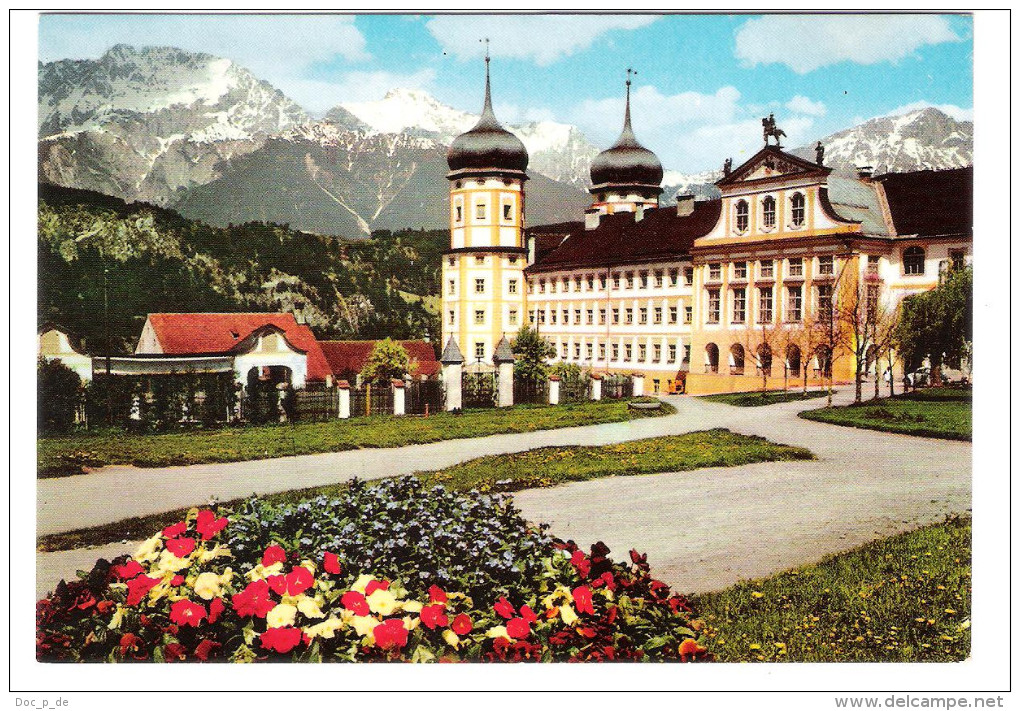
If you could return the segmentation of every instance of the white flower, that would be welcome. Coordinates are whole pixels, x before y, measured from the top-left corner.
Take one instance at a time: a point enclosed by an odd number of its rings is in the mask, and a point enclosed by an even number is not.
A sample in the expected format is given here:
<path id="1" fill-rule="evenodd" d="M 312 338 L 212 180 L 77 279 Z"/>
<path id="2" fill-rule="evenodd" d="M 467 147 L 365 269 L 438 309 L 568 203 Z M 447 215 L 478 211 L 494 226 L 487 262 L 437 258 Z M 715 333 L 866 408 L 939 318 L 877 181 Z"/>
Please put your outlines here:
<path id="1" fill-rule="evenodd" d="M 219 576 L 211 572 L 203 572 L 197 578 L 194 584 L 195 593 L 201 598 L 208 601 L 218 596 L 221 590 L 221 580 Z"/>
<path id="2" fill-rule="evenodd" d="M 318 602 L 314 599 L 303 595 L 297 599 L 297 609 L 305 616 L 313 618 L 321 618 L 325 616 L 320 607 Z"/>
<path id="3" fill-rule="evenodd" d="M 400 609 L 400 604 L 390 591 L 379 588 L 372 592 L 366 599 L 372 612 L 383 616 L 387 616 Z"/>
<path id="4" fill-rule="evenodd" d="M 271 628 L 277 627 L 290 626 L 294 624 L 296 618 L 297 610 L 295 606 L 288 604 L 282 603 L 277 605 L 267 614 L 266 618 L 267 626 Z"/>

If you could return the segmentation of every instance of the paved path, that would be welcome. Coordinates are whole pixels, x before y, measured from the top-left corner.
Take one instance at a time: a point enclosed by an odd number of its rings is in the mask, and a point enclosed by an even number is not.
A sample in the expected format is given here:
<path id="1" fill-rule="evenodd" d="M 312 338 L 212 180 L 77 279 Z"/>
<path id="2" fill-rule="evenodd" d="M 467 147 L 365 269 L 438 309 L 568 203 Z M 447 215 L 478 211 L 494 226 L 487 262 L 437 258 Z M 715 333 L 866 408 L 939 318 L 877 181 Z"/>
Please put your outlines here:
<path id="1" fill-rule="evenodd" d="M 550 522 L 554 534 L 586 544 L 602 539 L 621 556 L 632 546 L 648 554 L 657 575 L 680 590 L 692 592 L 722 588 L 738 579 L 762 575 L 816 559 L 874 538 L 940 519 L 945 513 L 966 511 L 970 506 L 970 443 L 933 440 L 833 426 L 799 419 L 796 411 L 825 405 L 824 399 L 754 408 L 739 408 L 687 397 L 667 398 L 678 410 L 676 415 L 621 423 L 451 441 L 382 450 L 364 450 L 250 462 L 155 469 L 113 467 L 87 475 L 38 481 L 38 531 L 40 535 L 201 503 L 214 495 L 222 500 L 254 493 L 265 493 L 345 481 L 355 476 L 368 479 L 443 467 L 481 455 L 514 452 L 547 445 L 600 444 L 721 427 L 811 449 L 820 458 L 814 462 L 771 463 L 670 474 L 605 479 L 516 494 L 516 501 L 530 519 Z M 63 576 L 109 552 L 103 549 L 37 555 L 38 589 L 44 592 Z M 851 400 L 852 392 L 837 393 L 837 403 Z"/>

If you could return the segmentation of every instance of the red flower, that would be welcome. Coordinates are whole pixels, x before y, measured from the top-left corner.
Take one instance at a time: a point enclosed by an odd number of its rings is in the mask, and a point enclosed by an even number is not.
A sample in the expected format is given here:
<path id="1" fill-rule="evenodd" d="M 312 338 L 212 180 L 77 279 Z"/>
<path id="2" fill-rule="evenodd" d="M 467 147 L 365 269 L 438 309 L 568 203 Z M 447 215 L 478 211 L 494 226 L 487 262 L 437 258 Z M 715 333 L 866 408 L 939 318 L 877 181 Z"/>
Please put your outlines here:
<path id="1" fill-rule="evenodd" d="M 522 619 L 526 621 L 530 624 L 536 623 L 538 621 L 538 617 L 532 610 L 529 606 L 526 605 L 521 607 L 520 614 Z"/>
<path id="2" fill-rule="evenodd" d="M 692 638 L 687 638 L 679 645 L 679 653 L 682 661 L 686 661 L 687 657 L 694 657 L 705 652 L 707 649 L 701 646 Z"/>
<path id="3" fill-rule="evenodd" d="M 370 609 L 366 599 L 362 593 L 353 590 L 345 593 L 341 599 L 341 604 L 347 609 L 351 611 L 356 615 L 365 616 L 370 614 Z"/>
<path id="4" fill-rule="evenodd" d="M 179 574 L 174 576 L 171 581 L 171 586 L 179 586 L 185 583 L 185 577 Z"/>
<path id="5" fill-rule="evenodd" d="M 446 627 L 449 621 L 446 615 L 444 606 L 440 604 L 432 604 L 422 608 L 420 615 L 421 621 L 427 628 L 431 630 L 437 627 Z"/>
<path id="6" fill-rule="evenodd" d="M 187 524 L 184 520 L 180 522 L 164 528 L 162 532 L 163 536 L 169 539 L 175 538 L 183 534 L 187 529 Z"/>
<path id="7" fill-rule="evenodd" d="M 128 583 L 128 593 L 126 603 L 133 606 L 139 604 L 146 594 L 153 588 L 160 583 L 162 579 L 142 575 L 132 579 Z"/>
<path id="8" fill-rule="evenodd" d="M 198 513 L 196 524 L 196 530 L 201 536 L 203 540 L 208 540 L 226 527 L 228 523 L 228 519 L 224 517 L 217 519 L 214 513 L 210 510 L 203 510 Z"/>
<path id="9" fill-rule="evenodd" d="M 128 651 L 137 651 L 143 641 L 141 638 L 132 633 L 129 632 L 122 635 L 119 644 L 120 650 L 120 654 L 122 657 L 126 655 Z"/>
<path id="10" fill-rule="evenodd" d="M 579 635 L 589 639 L 596 637 L 596 631 L 589 627 L 578 627 L 576 631 Z"/>
<path id="11" fill-rule="evenodd" d="M 183 558 L 191 554 L 194 550 L 196 546 L 196 541 L 192 538 L 179 538 L 175 539 L 170 539 L 165 542 L 166 548 L 174 555 L 179 558 Z"/>
<path id="12" fill-rule="evenodd" d="M 287 576 L 281 575 L 272 576 L 266 580 L 268 584 L 278 595 L 284 595 L 297 596 L 314 585 L 314 579 L 310 571 L 302 566 L 294 568 Z"/>
<path id="13" fill-rule="evenodd" d="M 371 595 L 375 590 L 380 589 L 386 591 L 390 585 L 389 581 L 380 581 L 372 580 L 366 585 L 365 594 L 366 597 Z"/>
<path id="14" fill-rule="evenodd" d="M 586 555 L 582 551 L 578 550 L 572 554 L 570 562 L 575 568 L 582 579 L 588 576 L 591 568 L 591 564 Z"/>
<path id="15" fill-rule="evenodd" d="M 384 650 L 399 649 L 407 645 L 408 637 L 408 631 L 404 626 L 402 621 L 398 619 L 389 619 L 381 624 L 376 626 L 373 631 L 377 646 Z"/>
<path id="16" fill-rule="evenodd" d="M 277 605 L 271 598 L 268 584 L 263 580 L 250 582 L 244 590 L 233 595 L 231 601 L 236 612 L 243 617 L 255 616 L 263 619 L 271 609 Z"/>
<path id="17" fill-rule="evenodd" d="M 75 598 L 71 605 L 71 607 L 81 610 L 86 610 L 97 604 L 94 595 L 87 589 L 80 592 Z"/>
<path id="18" fill-rule="evenodd" d="M 572 591 L 573 599 L 578 612 L 593 614 L 595 613 L 592 601 L 592 597 L 591 590 L 586 586 L 579 586 Z"/>
<path id="19" fill-rule="evenodd" d="M 493 608 L 495 612 L 505 619 L 509 619 L 513 617 L 515 613 L 514 608 L 505 597 L 501 597 L 495 604 Z"/>
<path id="20" fill-rule="evenodd" d="M 209 657 L 223 645 L 208 639 L 203 639 L 196 647 L 194 651 L 195 657 L 203 661 L 208 661 Z"/>
<path id="21" fill-rule="evenodd" d="M 617 588 L 613 574 L 608 571 L 602 574 L 600 578 L 604 583 L 609 590 L 613 591 Z"/>
<path id="22" fill-rule="evenodd" d="M 225 604 L 221 598 L 217 597 L 212 600 L 209 607 L 208 620 L 210 624 L 214 623 L 225 610 Z"/>
<path id="23" fill-rule="evenodd" d="M 473 628 L 472 622 L 468 614 L 460 613 L 453 621 L 451 628 L 457 635 L 464 635 L 470 633 Z"/>
<path id="24" fill-rule="evenodd" d="M 144 567 L 138 562 L 133 559 L 122 565 L 116 566 L 115 571 L 117 576 L 124 580 L 130 579 L 144 572 Z"/>
<path id="25" fill-rule="evenodd" d="M 339 575 L 343 572 L 338 557 L 336 554 L 326 551 L 324 555 L 323 567 L 326 572 L 335 575 Z"/>
<path id="26" fill-rule="evenodd" d="M 115 603 L 111 600 L 102 600 L 96 604 L 97 613 L 104 614 L 114 607 Z"/>
<path id="27" fill-rule="evenodd" d="M 187 650 L 182 644 L 176 643 L 170 643 L 164 646 L 164 657 L 167 662 L 184 661 L 187 657 Z"/>
<path id="28" fill-rule="evenodd" d="M 433 584 L 428 591 L 431 603 L 440 603 L 444 604 L 449 600 L 444 590 Z"/>
<path id="29" fill-rule="evenodd" d="M 265 649 L 281 653 L 285 653 L 289 652 L 301 643 L 304 635 L 299 628 L 289 627 L 279 627 L 268 629 L 260 635 L 260 640 L 261 646 Z"/>
<path id="30" fill-rule="evenodd" d="M 615 605 L 609 608 L 607 616 L 607 624 L 613 624 L 617 618 L 619 612 L 618 607 Z"/>
<path id="31" fill-rule="evenodd" d="M 516 617 L 507 621 L 506 626 L 507 634 L 516 639 L 525 639 L 531 634 L 530 625 L 526 620 Z"/>
<path id="32" fill-rule="evenodd" d="M 198 627 L 200 623 L 206 616 L 206 610 L 204 606 L 185 599 L 175 601 L 171 607 L 169 618 L 171 622 L 183 626 L 189 626 Z"/>
<path id="33" fill-rule="evenodd" d="M 267 567 L 277 562 L 286 562 L 286 553 L 282 547 L 274 544 L 266 548 L 262 560 L 262 566 Z"/>

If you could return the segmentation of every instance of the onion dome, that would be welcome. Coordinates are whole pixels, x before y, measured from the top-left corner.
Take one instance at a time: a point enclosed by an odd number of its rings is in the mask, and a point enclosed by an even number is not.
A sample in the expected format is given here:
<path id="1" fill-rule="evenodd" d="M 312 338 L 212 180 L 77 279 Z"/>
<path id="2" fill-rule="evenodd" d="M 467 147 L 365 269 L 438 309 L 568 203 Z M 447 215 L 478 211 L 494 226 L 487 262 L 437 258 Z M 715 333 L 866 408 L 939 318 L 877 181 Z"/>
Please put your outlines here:
<path id="1" fill-rule="evenodd" d="M 492 109 L 489 72 L 489 57 L 486 55 L 486 80 L 484 108 L 478 123 L 471 129 L 455 138 L 447 152 L 447 161 L 451 172 L 467 170 L 483 170 L 525 172 L 529 161 L 528 152 L 520 139 L 502 126 L 496 118 Z"/>
<path id="2" fill-rule="evenodd" d="M 613 146 L 597 155 L 591 164 L 590 175 L 593 186 L 614 185 L 623 185 L 660 186 L 663 178 L 663 169 L 661 163 L 655 154 L 641 145 L 635 137 L 631 123 L 630 100 L 630 88 L 631 82 L 628 77 L 627 83 L 626 106 L 624 126 L 621 135 Z"/>

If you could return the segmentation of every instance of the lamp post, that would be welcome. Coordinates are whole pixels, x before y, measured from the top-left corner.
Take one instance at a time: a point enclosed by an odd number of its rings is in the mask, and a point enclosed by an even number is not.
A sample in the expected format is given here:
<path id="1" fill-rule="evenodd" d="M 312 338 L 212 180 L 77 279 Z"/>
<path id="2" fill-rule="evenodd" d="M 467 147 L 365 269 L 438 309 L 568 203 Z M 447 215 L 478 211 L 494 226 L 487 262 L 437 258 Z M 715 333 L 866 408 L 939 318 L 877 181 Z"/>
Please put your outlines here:
<path id="1" fill-rule="evenodd" d="M 103 293 L 104 327 L 106 357 L 105 360 L 107 425 L 112 425 L 113 420 L 112 415 L 111 370 L 111 341 L 109 323 L 108 282 L 108 276 L 109 270 L 105 261 L 105 256 L 100 249 L 100 254 L 103 261 Z"/>

